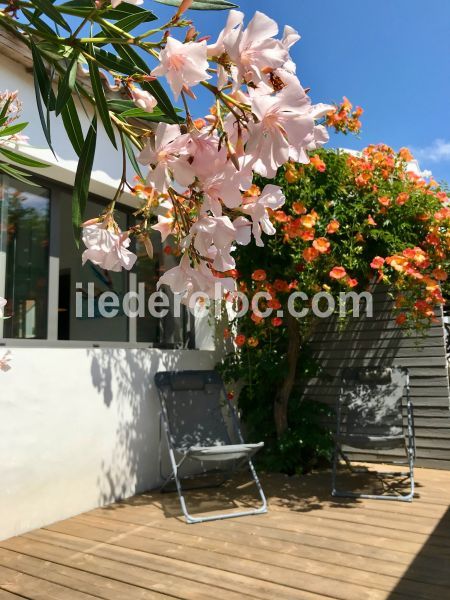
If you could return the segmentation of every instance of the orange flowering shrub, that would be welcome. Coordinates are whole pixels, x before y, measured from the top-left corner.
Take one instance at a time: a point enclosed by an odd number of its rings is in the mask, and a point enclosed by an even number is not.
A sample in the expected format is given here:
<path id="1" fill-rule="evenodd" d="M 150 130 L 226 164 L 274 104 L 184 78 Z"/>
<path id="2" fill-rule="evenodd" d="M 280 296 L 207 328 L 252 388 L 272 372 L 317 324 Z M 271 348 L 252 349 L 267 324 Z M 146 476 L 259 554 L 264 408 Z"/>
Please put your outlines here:
<path id="1" fill-rule="evenodd" d="M 434 318 L 435 307 L 443 302 L 442 287 L 446 283 L 449 264 L 450 236 L 450 206 L 446 191 L 433 180 L 426 181 L 407 169 L 412 154 L 404 147 L 398 153 L 387 145 L 370 145 L 358 154 L 329 150 L 315 151 L 308 166 L 288 163 L 279 173 L 277 183 L 283 187 L 287 200 L 285 205 L 270 216 L 278 234 L 265 240 L 265 247 L 237 250 L 240 289 L 248 290 L 249 294 L 264 291 L 272 296 L 269 307 L 286 306 L 286 298 L 292 290 L 301 290 L 311 298 L 317 291 L 328 291 L 333 294 L 352 289 L 363 290 L 375 279 L 389 285 L 393 293 L 402 299 L 396 305 L 398 312 L 404 314 L 397 322 L 411 326 L 419 326 Z M 240 329 L 252 328 L 251 335 L 261 340 L 266 337 L 265 327 L 274 328 L 271 319 L 249 317 L 240 321 Z M 301 174 L 294 184 L 291 180 L 293 172 Z M 255 185 L 263 185 L 264 181 L 257 181 Z"/>
<path id="2" fill-rule="evenodd" d="M 239 402 L 250 432 L 254 426 L 255 440 L 262 431 L 268 431 L 266 443 L 280 460 L 288 461 L 287 454 L 298 451 L 298 421 L 303 405 L 295 395 L 284 409 L 288 414 L 277 425 L 276 401 L 289 373 L 292 333 L 294 327 L 300 349 L 293 368 L 302 369 L 310 377 L 318 366 L 308 356 L 308 338 L 315 316 L 310 313 L 302 319 L 292 319 L 287 314 L 287 303 L 291 292 L 304 292 L 308 300 L 299 299 L 294 303 L 297 311 L 308 308 L 315 293 L 327 292 L 336 298 L 341 291 L 365 291 L 373 282 L 383 282 L 389 287 L 395 300 L 397 326 L 419 328 L 428 325 L 435 317 L 436 308 L 443 302 L 450 263 L 450 206 L 445 189 L 432 180 L 424 180 L 408 170 L 412 155 L 404 148 L 397 152 L 386 145 L 371 145 L 358 154 L 323 149 L 314 151 L 310 165 L 289 163 L 279 170 L 276 183 L 282 187 L 286 197 L 286 204 L 272 213 L 270 217 L 277 234 L 263 239 L 265 247 L 237 248 L 235 254 L 240 271 L 236 275 L 239 289 L 246 292 L 250 300 L 258 292 L 267 292 L 270 298 L 259 300 L 257 311 L 252 310 L 238 321 L 237 351 L 226 357 L 222 367 L 227 380 L 245 378 L 249 383 L 241 394 Z M 324 435 L 317 442 L 316 455 L 325 451 Z M 256 180 L 255 185 L 263 188 L 265 180 Z M 274 430 L 279 441 L 273 446 Z M 266 316 L 265 309 L 273 309 Z"/>
<path id="3" fill-rule="evenodd" d="M 351 102 L 344 96 L 343 101 L 340 105 L 336 105 L 334 110 L 329 112 L 326 118 L 326 123 L 328 127 L 333 127 L 336 132 L 345 133 L 343 134 L 351 133 L 355 134 L 360 132 L 361 124 L 360 117 L 364 112 L 360 105 L 354 108 Z"/>

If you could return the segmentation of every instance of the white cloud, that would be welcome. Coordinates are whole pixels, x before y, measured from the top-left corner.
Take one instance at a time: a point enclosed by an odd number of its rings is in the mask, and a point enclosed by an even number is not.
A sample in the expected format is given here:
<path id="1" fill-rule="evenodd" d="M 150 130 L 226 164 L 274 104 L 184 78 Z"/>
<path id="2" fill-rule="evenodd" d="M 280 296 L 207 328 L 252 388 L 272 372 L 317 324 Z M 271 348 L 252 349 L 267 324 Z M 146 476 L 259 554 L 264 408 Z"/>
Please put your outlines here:
<path id="1" fill-rule="evenodd" d="M 432 171 L 431 171 L 427 169 L 422 170 L 417 159 L 414 159 L 408 163 L 406 169 L 407 167 L 407 171 L 414 173 L 420 177 L 427 179 L 428 178 L 432 177 Z"/>
<path id="2" fill-rule="evenodd" d="M 440 138 L 434 140 L 429 146 L 418 148 L 413 149 L 413 153 L 415 157 L 426 162 L 441 162 L 450 160 L 450 142 Z"/>

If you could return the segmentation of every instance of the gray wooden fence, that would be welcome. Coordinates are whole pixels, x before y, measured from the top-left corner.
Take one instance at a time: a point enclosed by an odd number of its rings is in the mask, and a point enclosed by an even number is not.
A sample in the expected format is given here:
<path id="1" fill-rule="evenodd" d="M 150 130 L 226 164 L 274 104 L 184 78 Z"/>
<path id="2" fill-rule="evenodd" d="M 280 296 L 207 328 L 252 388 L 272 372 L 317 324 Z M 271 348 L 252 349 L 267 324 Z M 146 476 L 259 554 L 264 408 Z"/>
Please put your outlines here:
<path id="1" fill-rule="evenodd" d="M 442 314 L 438 314 L 437 322 L 423 333 L 407 333 L 397 326 L 392 315 L 392 305 L 385 288 L 379 287 L 374 291 L 374 311 L 372 319 L 363 314 L 359 318 L 351 317 L 343 330 L 335 318 L 321 320 L 316 329 L 312 341 L 313 354 L 323 370 L 320 376 L 303 383 L 305 397 L 320 400 L 334 405 L 338 394 L 340 370 L 344 367 L 349 367 L 381 365 L 386 366 L 401 365 L 409 368 L 411 379 L 411 396 L 414 404 L 417 450 L 417 465 L 450 470 L 450 430 L 449 383 Z M 399 453 L 395 452 L 365 454 L 353 453 L 353 457 L 359 460 L 370 459 L 383 460 Z"/>

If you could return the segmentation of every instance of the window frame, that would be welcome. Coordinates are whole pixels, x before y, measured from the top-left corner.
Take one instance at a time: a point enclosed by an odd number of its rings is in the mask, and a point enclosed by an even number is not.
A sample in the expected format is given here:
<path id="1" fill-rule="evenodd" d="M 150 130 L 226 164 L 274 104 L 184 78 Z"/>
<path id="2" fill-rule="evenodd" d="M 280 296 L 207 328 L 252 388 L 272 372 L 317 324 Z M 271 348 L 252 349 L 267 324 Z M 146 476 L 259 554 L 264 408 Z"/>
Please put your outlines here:
<path id="1" fill-rule="evenodd" d="M 63 182 L 31 173 L 31 181 L 48 190 L 49 194 L 49 233 L 48 276 L 47 329 L 47 339 L 19 338 L 3 338 L 3 321 L 0 319 L 0 347 L 51 348 L 110 348 L 139 349 L 150 348 L 170 350 L 195 349 L 195 318 L 189 313 L 188 324 L 183 333 L 185 337 L 184 342 L 169 343 L 137 342 L 138 317 L 128 317 L 128 341 L 62 340 L 58 339 L 59 278 L 60 274 L 60 213 L 57 188 L 72 192 L 73 187 Z M 0 296 L 4 297 L 6 286 L 6 253 L 0 246 Z M 137 291 L 137 274 L 132 272 L 127 272 L 126 282 L 128 291 Z M 125 213 L 128 225 L 132 217 L 133 208 L 125 204 L 117 203 L 118 208 Z M 102 205 L 106 205 L 109 200 L 96 194 L 89 193 L 89 199 Z"/>

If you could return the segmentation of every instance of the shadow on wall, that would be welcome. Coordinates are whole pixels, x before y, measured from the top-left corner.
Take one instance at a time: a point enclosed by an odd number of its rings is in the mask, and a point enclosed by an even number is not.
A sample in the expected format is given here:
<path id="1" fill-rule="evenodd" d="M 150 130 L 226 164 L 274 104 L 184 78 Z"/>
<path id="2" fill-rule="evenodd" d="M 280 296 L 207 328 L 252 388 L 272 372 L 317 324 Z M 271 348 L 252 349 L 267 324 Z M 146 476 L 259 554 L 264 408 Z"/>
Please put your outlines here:
<path id="1" fill-rule="evenodd" d="M 103 401 L 108 410 L 107 419 L 111 418 L 116 425 L 114 449 L 106 448 L 104 453 L 109 459 L 103 459 L 98 483 L 100 504 L 107 504 L 157 486 L 161 479 L 158 459 L 160 436 L 159 403 L 153 381 L 155 372 L 191 368 L 202 368 L 198 353 L 188 353 L 181 351 L 164 351 L 140 349 L 103 349 L 87 350 L 91 363 L 91 373 L 93 385 L 103 397 Z M 187 354 L 191 357 L 188 365 Z"/>

